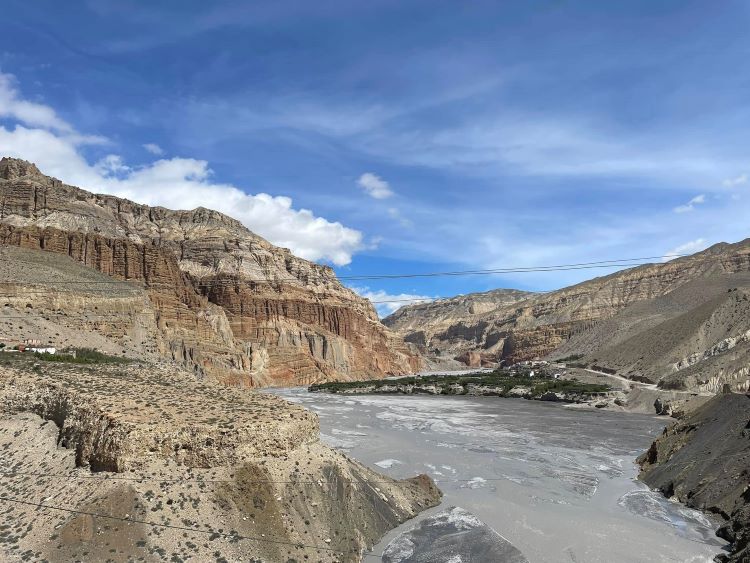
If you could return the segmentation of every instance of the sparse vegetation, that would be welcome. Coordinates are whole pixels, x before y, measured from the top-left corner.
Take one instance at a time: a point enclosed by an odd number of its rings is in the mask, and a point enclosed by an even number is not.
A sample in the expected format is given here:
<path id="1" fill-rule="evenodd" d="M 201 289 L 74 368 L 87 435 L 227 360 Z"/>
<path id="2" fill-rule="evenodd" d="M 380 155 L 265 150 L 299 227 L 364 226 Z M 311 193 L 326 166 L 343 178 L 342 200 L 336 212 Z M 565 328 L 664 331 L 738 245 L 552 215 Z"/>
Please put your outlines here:
<path id="1" fill-rule="evenodd" d="M 54 362 L 78 364 L 100 364 L 125 363 L 129 361 L 128 359 L 107 354 L 88 348 L 78 348 L 68 352 L 55 354 L 41 353 L 34 353 L 35 358 L 43 361 Z"/>
<path id="2" fill-rule="evenodd" d="M 310 392 L 320 392 L 343 393 L 347 392 L 398 393 L 406 392 L 409 387 L 412 393 L 424 393 L 431 392 L 430 388 L 437 388 L 437 394 L 452 395 L 460 395 L 469 393 L 471 388 L 483 388 L 481 394 L 495 394 L 507 397 L 512 389 L 518 387 L 530 388 L 529 395 L 535 397 L 551 392 L 570 394 L 588 395 L 607 392 L 611 388 L 606 385 L 585 383 L 572 379 L 556 379 L 545 374 L 532 376 L 528 370 L 513 372 L 503 369 L 498 369 L 490 373 L 484 372 L 474 374 L 417 376 L 386 380 L 373 380 L 349 382 L 335 382 L 316 384 L 309 387 Z"/>

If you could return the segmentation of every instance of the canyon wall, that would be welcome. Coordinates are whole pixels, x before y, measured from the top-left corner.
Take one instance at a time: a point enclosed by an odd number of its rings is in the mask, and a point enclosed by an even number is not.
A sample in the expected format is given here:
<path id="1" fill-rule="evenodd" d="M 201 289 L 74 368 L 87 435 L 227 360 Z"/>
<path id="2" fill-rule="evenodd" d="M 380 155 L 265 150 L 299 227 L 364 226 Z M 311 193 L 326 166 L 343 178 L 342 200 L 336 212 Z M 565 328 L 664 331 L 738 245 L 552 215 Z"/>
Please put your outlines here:
<path id="1" fill-rule="evenodd" d="M 117 280 L 128 280 L 142 285 L 154 309 L 159 332 L 158 351 L 197 373 L 229 383 L 251 386 L 270 385 L 303 385 L 323 380 L 367 378 L 412 372 L 421 366 L 420 356 L 380 323 L 371 303 L 339 283 L 332 269 L 299 258 L 252 233 L 239 222 L 216 211 L 200 208 L 190 211 L 176 211 L 137 204 L 121 198 L 87 192 L 43 175 L 32 163 L 5 158 L 0 161 L 0 244 L 64 254 Z"/>
<path id="2" fill-rule="evenodd" d="M 447 300 L 425 305 L 407 306 L 385 319 L 384 323 L 431 356 L 446 356 L 460 359 L 471 365 L 488 364 L 502 361 L 509 363 L 543 357 L 587 356 L 592 363 L 634 376 L 646 369 L 658 370 L 648 378 L 656 381 L 674 371 L 673 364 L 678 365 L 677 371 L 688 366 L 689 358 L 696 354 L 701 357 L 716 345 L 722 351 L 721 338 L 738 336 L 750 329 L 747 318 L 738 312 L 744 309 L 744 294 L 734 298 L 720 319 L 725 333 L 709 342 L 709 335 L 701 339 L 700 334 L 714 335 L 716 330 L 684 334 L 678 330 L 686 321 L 712 313 L 697 308 L 717 299 L 711 307 L 719 307 L 732 289 L 750 287 L 750 239 L 736 244 L 718 244 L 697 254 L 663 263 L 642 265 L 545 294 L 514 295 L 519 299 L 478 312 L 462 310 L 460 303 L 478 299 L 485 294 L 462 296 L 461 301 Z M 671 320 L 674 325 L 664 325 L 657 338 L 644 336 L 640 342 L 626 340 Z M 616 359 L 606 350 L 618 343 L 635 357 Z M 738 390 L 742 389 L 747 377 L 726 376 L 722 381 L 731 379 Z M 714 374 L 708 374 L 692 387 L 705 384 Z M 676 333 L 684 335 L 684 342 L 674 343 Z M 657 356 L 664 359 L 663 366 L 656 361 Z M 656 351 L 654 342 L 665 348 Z M 673 319 L 685 315 L 679 324 Z M 643 352 L 653 347 L 653 354 Z"/>

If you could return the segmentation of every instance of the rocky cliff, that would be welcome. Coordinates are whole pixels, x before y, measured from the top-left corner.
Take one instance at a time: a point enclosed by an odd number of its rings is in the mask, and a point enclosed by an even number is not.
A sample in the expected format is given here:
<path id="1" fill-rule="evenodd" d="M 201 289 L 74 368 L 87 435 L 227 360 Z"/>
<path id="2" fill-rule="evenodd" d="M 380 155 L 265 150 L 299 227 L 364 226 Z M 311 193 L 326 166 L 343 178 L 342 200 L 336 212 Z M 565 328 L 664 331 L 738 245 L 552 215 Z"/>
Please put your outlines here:
<path id="1" fill-rule="evenodd" d="M 673 497 L 689 506 L 714 513 L 727 523 L 719 529 L 718 535 L 733 543 L 730 556 L 720 556 L 719 561 L 742 563 L 750 560 L 750 396 L 730 393 L 718 395 L 673 426 L 666 428 L 664 432 L 638 460 L 642 469 L 640 478 L 669 497 Z"/>
<path id="2" fill-rule="evenodd" d="M 476 348 L 467 347 L 466 343 L 487 344 L 485 331 L 488 326 L 487 319 L 501 313 L 509 307 L 533 296 L 531 292 L 509 289 L 499 289 L 486 292 L 461 295 L 452 298 L 402 307 L 383 320 L 384 324 L 404 335 L 405 340 L 417 346 L 420 351 L 444 362 L 451 359 L 456 359 L 476 368 L 485 363 L 494 363 L 496 343 Z"/>
<path id="3" fill-rule="evenodd" d="M 735 352 L 742 350 L 744 332 L 750 329 L 747 315 L 742 314 L 744 294 L 730 295 L 729 290 L 750 287 L 750 239 L 736 244 L 719 244 L 701 253 L 663 263 L 639 266 L 546 294 L 516 295 L 519 299 L 478 313 L 464 312 L 454 313 L 455 309 L 449 301 L 434 303 L 429 311 L 422 306 L 409 306 L 384 319 L 384 323 L 404 336 L 407 341 L 417 342 L 430 354 L 446 354 L 463 359 L 479 358 L 484 362 L 513 362 L 551 355 L 557 357 L 585 355 L 592 366 L 599 365 L 626 374 L 637 375 L 647 369 L 654 369 L 651 380 L 656 381 L 701 359 L 713 349 L 717 354 L 730 349 L 740 342 Z M 606 350 L 619 342 L 635 356 L 610 365 L 605 362 Z M 624 341 L 667 321 L 673 322 L 673 327 L 664 326 L 659 336 L 652 334 L 637 346 Z M 721 324 L 722 329 L 705 327 L 688 334 L 684 329 L 686 319 L 700 317 L 710 324 Z M 659 362 L 642 351 L 645 343 L 652 347 L 667 343 L 670 349 L 653 353 L 661 357 Z M 747 373 L 737 375 L 734 382 L 739 390 L 747 379 Z M 715 307 L 723 310 L 711 317 Z M 727 337 L 735 339 L 722 344 Z M 680 322 L 675 319 L 687 314 Z M 435 317 L 446 322 L 434 322 Z M 721 305 L 727 298 L 732 302 Z"/>
<path id="4" fill-rule="evenodd" d="M 66 255 L 117 280 L 127 280 L 140 285 L 147 292 L 160 334 L 158 350 L 194 371 L 226 382 L 252 386 L 305 384 L 326 379 L 348 379 L 410 372 L 421 367 L 419 356 L 380 323 L 371 304 L 340 284 L 331 269 L 296 257 L 289 250 L 276 247 L 224 214 L 201 208 L 186 212 L 142 205 L 112 196 L 92 194 L 43 175 L 32 163 L 5 158 L 0 161 L 0 243 Z"/>
<path id="5" fill-rule="evenodd" d="M 440 492 L 426 475 L 398 481 L 379 474 L 320 443 L 317 415 L 269 394 L 199 380 L 168 362 L 125 361 L 109 358 L 104 363 L 80 365 L 18 353 L 0 353 L 0 495 L 5 526 L 0 531 L 0 561 L 247 561 L 267 562 L 288 561 L 354 562 L 386 532 L 440 500 Z"/>

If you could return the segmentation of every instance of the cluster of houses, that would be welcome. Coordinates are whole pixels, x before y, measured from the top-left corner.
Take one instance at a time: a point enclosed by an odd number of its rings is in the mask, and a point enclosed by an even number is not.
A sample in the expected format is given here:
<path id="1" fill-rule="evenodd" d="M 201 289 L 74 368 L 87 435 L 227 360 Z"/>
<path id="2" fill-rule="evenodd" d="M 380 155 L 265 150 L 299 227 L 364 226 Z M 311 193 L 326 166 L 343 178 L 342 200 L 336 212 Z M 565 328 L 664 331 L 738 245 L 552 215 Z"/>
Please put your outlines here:
<path id="1" fill-rule="evenodd" d="M 539 376 L 544 377 L 550 377 L 554 379 L 559 379 L 567 373 L 565 370 L 565 364 L 554 363 L 544 360 L 529 360 L 516 363 L 507 368 L 511 373 L 518 374 L 522 374 L 531 377 Z"/>
<path id="2" fill-rule="evenodd" d="M 26 352 L 33 353 L 40 353 L 55 354 L 58 350 L 54 347 L 45 345 L 38 339 L 26 339 L 21 343 L 10 345 L 0 342 L 0 352 L 11 353 L 22 353 Z"/>

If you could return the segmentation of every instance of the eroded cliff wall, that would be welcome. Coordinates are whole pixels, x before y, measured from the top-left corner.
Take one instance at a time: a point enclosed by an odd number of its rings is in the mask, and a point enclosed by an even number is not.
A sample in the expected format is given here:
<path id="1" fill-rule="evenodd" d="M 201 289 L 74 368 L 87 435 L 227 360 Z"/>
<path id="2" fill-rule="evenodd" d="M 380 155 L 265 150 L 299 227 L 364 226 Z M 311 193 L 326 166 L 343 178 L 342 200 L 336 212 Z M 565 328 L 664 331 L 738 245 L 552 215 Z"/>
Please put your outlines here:
<path id="1" fill-rule="evenodd" d="M 505 361 L 509 363 L 546 356 L 564 345 L 570 338 L 594 330 L 634 305 L 651 303 L 697 280 L 706 282 L 669 314 L 688 309 L 714 297 L 716 293 L 710 286 L 717 279 L 750 272 L 750 240 L 734 244 L 719 244 L 701 253 L 664 263 L 643 265 L 546 294 L 527 295 L 510 303 L 500 305 L 479 313 L 457 311 L 453 300 L 431 304 L 405 307 L 384 320 L 385 324 L 409 340 L 417 342 L 429 353 L 442 353 L 457 357 L 481 357 L 485 361 Z M 636 324 L 653 313 L 647 308 L 627 318 L 627 323 Z M 731 281 L 716 282 L 723 292 L 739 283 Z M 607 330 L 621 330 L 621 326 L 613 326 Z"/>
<path id="2" fill-rule="evenodd" d="M 380 323 L 371 304 L 340 284 L 331 268 L 305 261 L 255 235 L 236 220 L 211 210 L 175 211 L 141 205 L 113 196 L 93 194 L 41 174 L 32 163 L 7 158 L 0 160 L 0 242 L 4 244 L 65 254 L 116 279 L 142 282 L 157 314 L 160 351 L 199 373 L 227 382 L 252 386 L 305 384 L 330 379 L 352 379 L 413 372 L 421 366 L 420 357 Z"/>

